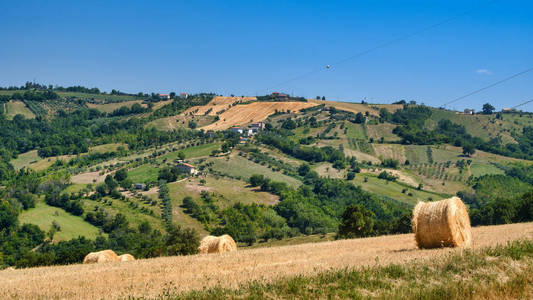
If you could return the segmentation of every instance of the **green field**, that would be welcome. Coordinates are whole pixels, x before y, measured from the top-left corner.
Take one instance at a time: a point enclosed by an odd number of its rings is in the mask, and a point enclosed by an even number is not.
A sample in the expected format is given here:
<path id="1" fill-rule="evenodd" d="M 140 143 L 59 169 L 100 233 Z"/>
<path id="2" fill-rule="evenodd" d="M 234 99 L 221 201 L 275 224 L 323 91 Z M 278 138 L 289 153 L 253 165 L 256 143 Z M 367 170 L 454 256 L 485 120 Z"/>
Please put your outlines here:
<path id="1" fill-rule="evenodd" d="M 159 168 L 158 167 L 151 164 L 144 164 L 140 166 L 135 168 L 128 171 L 128 178 L 132 180 L 135 183 L 152 182 L 156 182 L 158 177 L 159 172 Z"/>
<path id="2" fill-rule="evenodd" d="M 111 113 L 116 110 L 124 106 L 129 108 L 135 104 L 141 104 L 141 105 L 146 106 L 146 104 L 143 105 L 141 100 L 131 100 L 133 101 L 118 102 L 114 103 L 98 104 L 92 104 L 90 103 L 86 105 L 89 106 L 87 107 L 96 109 L 102 112 Z"/>
<path id="3" fill-rule="evenodd" d="M 214 143 L 212 144 L 205 144 L 197 146 L 191 147 L 186 148 L 165 154 L 158 158 L 158 161 L 162 161 L 163 159 L 167 159 L 168 161 L 172 161 L 178 158 L 179 153 L 182 152 L 185 154 L 185 158 L 188 159 L 201 157 L 208 156 L 215 150 L 220 149 L 221 143 Z"/>
<path id="4" fill-rule="evenodd" d="M 382 179 L 378 179 L 376 176 L 368 174 L 360 174 L 362 173 L 356 175 L 355 179 L 352 181 L 354 185 L 361 186 L 364 190 L 391 198 L 401 202 L 407 203 L 413 205 L 420 201 L 428 201 L 429 199 L 436 200 L 444 199 L 445 195 L 429 192 L 422 190 L 417 190 L 416 188 L 397 182 L 390 182 Z M 365 177 L 367 178 L 367 182 L 363 182 Z M 412 193 L 412 196 L 408 195 Z M 405 192 L 401 192 L 405 190 Z"/>
<path id="5" fill-rule="evenodd" d="M 50 206 L 42 201 L 37 201 L 36 207 L 22 212 L 19 216 L 19 220 L 21 224 L 28 223 L 34 224 L 40 227 L 42 230 L 47 231 L 52 227 L 52 221 L 56 221 L 62 229 L 56 233 L 53 240 L 67 240 L 75 238 L 79 236 L 85 236 L 86 238 L 93 239 L 97 237 L 99 233 L 99 229 L 83 220 L 82 217 L 74 216 L 64 211 L 63 209 Z"/>
<path id="6" fill-rule="evenodd" d="M 141 207 L 145 207 L 154 210 L 155 216 L 151 216 L 142 212 L 138 209 L 133 208 L 126 202 L 108 197 L 104 197 L 107 203 L 85 199 L 83 204 L 85 211 L 94 211 L 95 207 L 104 208 L 104 210 L 113 216 L 119 213 L 123 214 L 125 216 L 131 227 L 136 228 L 141 222 L 147 221 L 152 227 L 160 230 L 164 229 L 163 221 L 160 217 L 160 212 L 159 205 L 151 206 L 132 199 L 132 201 L 136 203 Z M 109 203 L 113 203 L 110 206 Z"/>
<path id="7" fill-rule="evenodd" d="M 60 159 L 66 161 L 70 160 L 72 158 L 76 155 L 65 155 L 53 157 L 42 158 L 38 156 L 37 150 L 32 150 L 25 153 L 19 154 L 16 158 L 11 160 L 10 162 L 15 169 L 20 169 L 24 167 L 32 169 L 36 171 L 40 171 L 45 169 L 51 166 L 56 160 Z"/>
<path id="8" fill-rule="evenodd" d="M 119 147 L 123 147 L 126 150 L 128 150 L 128 145 L 123 143 L 109 143 L 111 144 L 106 144 L 95 146 L 89 148 L 89 153 L 100 153 L 117 151 Z"/>
<path id="9" fill-rule="evenodd" d="M 7 103 L 7 105 L 6 116 L 9 118 L 13 118 L 15 115 L 20 114 L 24 116 L 26 119 L 35 118 L 35 114 L 21 101 L 11 101 Z"/>
<path id="10" fill-rule="evenodd" d="M 215 116 L 191 116 L 189 115 L 185 116 L 181 114 L 180 115 L 161 118 L 152 121 L 147 124 L 146 123 L 146 127 L 154 127 L 159 130 L 173 130 L 179 128 L 189 128 L 189 122 L 192 121 L 196 122 L 198 128 L 211 124 L 215 121 Z"/>
<path id="11" fill-rule="evenodd" d="M 240 177 L 244 180 L 247 180 L 252 174 L 261 174 L 275 181 L 284 182 L 293 187 L 301 185 L 300 181 L 292 177 L 283 174 L 279 172 L 274 172 L 266 166 L 261 165 L 248 160 L 248 159 L 235 155 L 228 158 L 224 157 L 218 158 L 210 158 L 206 161 L 213 163 L 212 169 L 216 171 L 236 177 Z"/>
<path id="12" fill-rule="evenodd" d="M 228 178 L 207 176 L 199 178 L 191 178 L 177 182 L 173 182 L 168 184 L 170 194 L 172 201 L 173 208 L 176 212 L 174 214 L 174 221 L 181 225 L 195 228 L 204 232 L 200 223 L 196 220 L 183 212 L 182 206 L 184 197 L 189 196 L 198 199 L 202 191 L 206 191 L 217 195 L 221 195 L 226 200 L 218 203 L 219 207 L 223 209 L 228 207 L 236 203 L 252 204 L 253 203 L 271 205 L 277 203 L 278 197 L 268 193 L 259 191 L 248 186 L 245 182 Z M 201 178 L 206 180 L 205 184 L 200 183 Z"/>
<path id="13" fill-rule="evenodd" d="M 486 140 L 500 136 L 501 136 L 503 143 L 513 143 L 515 141 L 511 134 L 514 130 L 516 133 L 520 133 L 523 126 L 531 126 L 533 123 L 533 119 L 528 115 L 521 116 L 518 114 L 502 114 L 503 120 L 496 119 L 496 115 L 478 115 L 480 114 L 472 115 L 458 114 L 452 111 L 446 111 L 437 109 L 433 109 L 433 114 L 426 124 L 429 128 L 434 128 L 441 119 L 448 119 L 453 122 L 464 126 L 467 132 L 472 135 L 480 137 Z"/>
<path id="14" fill-rule="evenodd" d="M 10 162 L 16 170 L 23 168 L 21 167 L 27 167 L 31 164 L 34 164 L 42 159 L 42 158 L 38 156 L 38 154 L 37 150 L 34 150 L 24 153 L 18 155 L 17 158 L 11 160 Z"/>

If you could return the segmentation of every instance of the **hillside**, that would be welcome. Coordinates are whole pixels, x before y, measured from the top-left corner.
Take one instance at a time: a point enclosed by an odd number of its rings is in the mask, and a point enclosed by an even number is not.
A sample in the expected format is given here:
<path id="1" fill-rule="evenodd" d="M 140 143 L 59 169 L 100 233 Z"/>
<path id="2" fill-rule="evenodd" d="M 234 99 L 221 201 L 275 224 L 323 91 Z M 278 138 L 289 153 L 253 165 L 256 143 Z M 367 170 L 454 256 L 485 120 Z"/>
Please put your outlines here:
<path id="1" fill-rule="evenodd" d="M 158 297 L 168 292 L 173 293 L 217 287 L 234 289 L 243 284 L 259 279 L 263 284 L 300 275 L 308 276 L 327 271 L 354 268 L 359 269 L 374 266 L 403 266 L 416 261 L 418 266 L 455 254 L 460 254 L 461 250 L 450 249 L 420 250 L 416 248 L 412 234 L 400 235 L 296 245 L 246 250 L 223 254 L 160 258 L 121 263 L 110 263 L 95 265 L 76 265 L 0 271 L 0 297 L 36 298 L 59 298 L 82 297 L 86 299 L 107 299 L 123 297 Z M 533 223 L 517 224 L 474 228 L 473 233 L 474 240 L 473 249 L 479 249 L 489 246 L 503 245 L 509 241 L 533 238 Z"/>
<path id="2" fill-rule="evenodd" d="M 474 226 L 533 221 L 529 208 L 533 199 L 533 137 L 529 130 L 533 114 L 518 112 L 468 115 L 414 104 L 368 104 L 315 100 L 287 96 L 227 97 L 206 93 L 161 98 L 158 94 L 105 94 L 75 86 L 74 92 L 61 89 L 4 91 L 2 116 L 0 122 L 4 129 L 0 134 L 0 214 L 14 236 L 0 233 L 0 269 L 11 266 L 24 267 L 79 263 L 88 252 L 109 248 L 141 258 L 196 254 L 198 239 L 206 235 L 230 234 L 241 247 L 259 248 L 293 243 L 331 240 L 349 216 L 344 213 L 354 207 L 368 214 L 369 229 L 352 234 L 362 237 L 409 233 L 412 208 L 418 201 L 433 201 L 459 195 L 469 207 Z M 34 118 L 14 118 L 9 109 L 14 102 L 34 113 Z M 242 133 L 227 130 L 232 126 L 251 127 Z"/>

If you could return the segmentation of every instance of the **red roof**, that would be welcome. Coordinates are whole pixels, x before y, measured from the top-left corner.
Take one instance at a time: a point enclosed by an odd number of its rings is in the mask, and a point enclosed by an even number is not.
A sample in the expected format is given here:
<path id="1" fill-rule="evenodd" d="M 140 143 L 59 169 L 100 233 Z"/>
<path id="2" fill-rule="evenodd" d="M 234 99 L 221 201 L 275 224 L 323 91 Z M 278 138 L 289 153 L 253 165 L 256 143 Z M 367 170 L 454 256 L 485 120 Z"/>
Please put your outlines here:
<path id="1" fill-rule="evenodd" d="M 181 165 L 191 168 L 196 168 L 192 165 L 187 163 L 181 163 Z"/>

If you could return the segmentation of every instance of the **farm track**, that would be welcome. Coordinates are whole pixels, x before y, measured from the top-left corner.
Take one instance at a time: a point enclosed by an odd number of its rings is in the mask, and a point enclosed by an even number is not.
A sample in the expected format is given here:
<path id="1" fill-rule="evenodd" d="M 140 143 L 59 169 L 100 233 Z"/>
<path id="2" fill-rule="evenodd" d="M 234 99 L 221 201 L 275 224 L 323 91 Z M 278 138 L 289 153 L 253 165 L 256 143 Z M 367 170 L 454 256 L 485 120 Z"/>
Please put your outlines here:
<path id="1" fill-rule="evenodd" d="M 337 241 L 245 250 L 222 254 L 158 258 L 122 263 L 111 263 L 96 265 L 78 265 L 47 267 L 17 270 L 5 270 L 0 272 L 0 298 L 36 299 L 47 298 L 77 298 L 81 299 L 124 298 L 131 296 L 139 296 L 154 297 L 160 295 L 168 288 L 175 288 L 179 291 L 186 291 L 218 285 L 235 288 L 240 284 L 253 280 L 267 282 L 281 277 L 315 273 L 331 269 L 405 263 L 414 263 L 427 259 L 431 259 L 462 251 L 458 249 L 417 250 L 412 234 L 399 235 Z M 477 248 L 504 244 L 509 241 L 533 237 L 533 223 L 523 223 L 506 225 L 478 227 L 473 229 L 473 247 Z"/>

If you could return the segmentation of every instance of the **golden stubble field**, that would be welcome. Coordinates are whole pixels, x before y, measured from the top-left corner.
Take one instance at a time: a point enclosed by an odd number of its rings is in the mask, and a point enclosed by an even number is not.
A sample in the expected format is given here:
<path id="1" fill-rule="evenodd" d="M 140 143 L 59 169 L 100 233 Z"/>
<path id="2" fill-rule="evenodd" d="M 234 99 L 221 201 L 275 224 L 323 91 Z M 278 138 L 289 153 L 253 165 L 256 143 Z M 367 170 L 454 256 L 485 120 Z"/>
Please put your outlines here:
<path id="1" fill-rule="evenodd" d="M 236 105 L 227 110 L 219 115 L 220 120 L 216 122 L 203 127 L 204 130 L 224 130 L 234 126 L 240 126 L 249 123 L 262 121 L 277 111 L 281 112 L 285 112 L 289 111 L 293 112 L 297 112 L 302 109 L 309 108 L 317 105 L 317 104 L 306 102 L 255 102 L 248 104 Z"/>
<path id="2" fill-rule="evenodd" d="M 244 250 L 231 253 L 158 258 L 119 263 L 111 263 L 96 265 L 76 265 L 0 271 L 0 298 L 35 299 L 49 298 L 60 299 L 99 299 L 126 298 L 130 296 L 156 297 L 170 287 L 179 291 L 185 291 L 220 285 L 224 287 L 236 287 L 240 284 L 253 280 L 270 281 L 281 277 L 315 273 L 331 269 L 379 265 L 394 263 L 416 263 L 421 260 L 437 258 L 461 249 L 453 249 L 417 250 L 412 234 L 399 235 L 277 247 Z M 478 227 L 473 229 L 474 248 L 504 244 L 508 241 L 526 238 L 533 238 L 533 222 L 509 225 Z"/>

